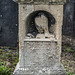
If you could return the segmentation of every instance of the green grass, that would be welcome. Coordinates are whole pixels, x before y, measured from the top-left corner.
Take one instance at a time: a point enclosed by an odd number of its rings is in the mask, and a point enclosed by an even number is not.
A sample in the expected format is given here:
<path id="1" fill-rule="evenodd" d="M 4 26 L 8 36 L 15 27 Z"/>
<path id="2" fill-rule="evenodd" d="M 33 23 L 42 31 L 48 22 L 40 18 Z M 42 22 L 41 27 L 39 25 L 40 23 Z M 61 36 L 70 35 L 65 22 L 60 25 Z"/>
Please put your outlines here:
<path id="1" fill-rule="evenodd" d="M 65 44 L 63 43 L 62 47 L 63 45 L 63 51 L 65 51 L 71 53 L 75 53 L 75 48 L 72 48 L 74 47 L 70 44 Z"/>
<path id="2" fill-rule="evenodd" d="M 3 62 L 0 62 L 0 75 L 11 75 L 11 69 L 6 66 L 5 65 Z"/>
<path id="3" fill-rule="evenodd" d="M 75 75 L 75 73 L 73 73 L 67 72 L 67 75 Z"/>
<path id="4" fill-rule="evenodd" d="M 19 59 L 18 55 L 19 57 L 18 48 L 5 47 L 4 45 L 4 47 L 0 47 L 0 62 L 4 62 L 2 63 L 0 63 L 0 64 L 4 64 L 4 66 L 1 66 L 1 70 L 3 70 L 3 71 L 8 69 L 12 70 L 11 71 L 12 74 L 14 70 L 16 65 L 17 65 L 17 64 L 19 60 Z M 7 75 L 6 73 L 5 75 Z M 0 73 L 0 75 L 1 75 L 1 74 Z M 3 75 L 3 74 L 2 73 L 2 75 Z"/>

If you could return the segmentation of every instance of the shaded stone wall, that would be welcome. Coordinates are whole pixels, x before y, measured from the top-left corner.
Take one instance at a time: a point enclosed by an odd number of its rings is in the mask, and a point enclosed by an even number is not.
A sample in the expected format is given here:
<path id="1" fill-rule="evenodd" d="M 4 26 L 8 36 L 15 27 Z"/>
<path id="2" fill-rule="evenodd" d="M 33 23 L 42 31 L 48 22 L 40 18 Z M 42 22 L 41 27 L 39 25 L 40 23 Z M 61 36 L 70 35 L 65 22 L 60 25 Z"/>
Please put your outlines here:
<path id="1" fill-rule="evenodd" d="M 0 45 L 4 46 L 2 45 L 7 46 L 16 46 L 17 42 L 18 30 L 18 4 L 14 2 L 11 0 L 0 0 Z"/>
<path id="2" fill-rule="evenodd" d="M 64 14 L 63 19 L 64 17 L 63 22 L 63 34 L 66 35 L 74 37 L 75 35 L 75 23 L 74 25 L 75 20 L 74 15 L 75 17 L 75 10 L 74 12 L 75 8 L 75 1 L 74 0 L 70 0 L 70 2 L 68 2 L 68 3 L 64 5 L 64 13 L 63 11 Z"/>
<path id="3" fill-rule="evenodd" d="M 63 22 L 64 20 L 63 25 L 63 34 L 72 36 L 73 34 L 73 21 L 74 9 L 73 11 L 74 7 L 74 4 L 73 3 L 69 3 L 65 5 L 64 6 L 64 17 Z"/>

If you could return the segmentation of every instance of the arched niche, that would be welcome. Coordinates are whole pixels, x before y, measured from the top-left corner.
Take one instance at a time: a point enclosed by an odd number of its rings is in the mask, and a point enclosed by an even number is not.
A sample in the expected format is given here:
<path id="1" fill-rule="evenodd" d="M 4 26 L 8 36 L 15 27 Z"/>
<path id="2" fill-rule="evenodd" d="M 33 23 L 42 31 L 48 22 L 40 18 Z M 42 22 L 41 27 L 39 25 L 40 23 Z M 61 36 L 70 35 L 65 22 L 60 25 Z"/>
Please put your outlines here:
<path id="1" fill-rule="evenodd" d="M 56 22 L 56 21 L 53 15 L 50 13 L 46 11 L 42 10 L 37 10 L 39 11 L 35 11 L 29 14 L 28 18 L 27 16 L 26 25 L 26 34 L 30 33 L 31 34 L 32 34 L 35 38 L 38 33 L 39 33 L 36 27 L 35 19 L 38 15 L 39 16 L 40 13 L 43 13 L 48 19 L 48 27 L 49 33 L 53 34 L 54 32 L 54 30 L 50 30 L 50 27 L 54 25 Z"/>

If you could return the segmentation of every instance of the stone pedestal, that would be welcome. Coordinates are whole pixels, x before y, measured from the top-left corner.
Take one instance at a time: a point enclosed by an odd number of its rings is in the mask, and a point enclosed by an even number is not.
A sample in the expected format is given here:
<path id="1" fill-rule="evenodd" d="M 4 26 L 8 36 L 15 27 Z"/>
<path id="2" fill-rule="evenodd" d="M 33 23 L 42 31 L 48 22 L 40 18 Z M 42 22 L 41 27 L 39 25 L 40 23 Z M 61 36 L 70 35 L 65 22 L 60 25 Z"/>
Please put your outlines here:
<path id="1" fill-rule="evenodd" d="M 35 1 L 37 0 L 31 0 L 31 3 L 30 0 L 16 0 L 14 1 L 18 2 L 19 6 L 19 63 L 18 63 L 14 72 L 14 75 L 66 75 L 66 73 L 63 66 L 60 61 L 61 59 L 61 39 L 62 29 L 63 13 L 63 5 L 65 1 L 65 0 L 61 1 L 63 0 L 44 0 L 44 3 L 43 0 L 37 1 L 39 0 Z"/>
<path id="2" fill-rule="evenodd" d="M 28 40 L 30 39 L 25 39 L 24 42 L 24 47 L 22 51 L 21 52 L 21 56 L 20 61 L 17 66 L 19 68 L 16 68 L 15 73 L 14 71 L 15 75 L 66 75 L 66 73 L 63 66 L 60 62 L 59 56 L 60 52 L 59 54 L 58 44 L 56 39 L 32 39 Z"/>
<path id="3" fill-rule="evenodd" d="M 55 64 L 55 65 L 51 67 L 46 67 L 48 66 L 44 67 L 46 66 L 35 67 L 31 67 L 27 66 L 24 68 L 19 68 L 20 64 L 19 66 L 19 63 L 18 63 L 16 68 L 14 72 L 14 75 L 67 75 L 62 64 Z"/>

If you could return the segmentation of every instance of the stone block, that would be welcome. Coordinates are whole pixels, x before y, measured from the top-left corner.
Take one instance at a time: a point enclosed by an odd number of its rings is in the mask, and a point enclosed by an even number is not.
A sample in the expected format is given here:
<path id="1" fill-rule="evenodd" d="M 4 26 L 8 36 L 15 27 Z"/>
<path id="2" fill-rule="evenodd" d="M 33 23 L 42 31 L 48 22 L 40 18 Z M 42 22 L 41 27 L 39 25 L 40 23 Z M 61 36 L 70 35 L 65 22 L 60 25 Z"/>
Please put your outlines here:
<path id="1" fill-rule="evenodd" d="M 32 39 L 28 40 L 30 39 L 25 39 L 24 42 L 24 47 L 22 51 L 21 50 L 21 55 L 19 64 L 18 65 L 18 69 L 17 67 L 14 73 L 16 75 L 66 75 L 66 73 L 63 66 L 60 62 L 59 57 L 60 56 L 59 53 L 57 40 L 52 39 L 48 40 L 50 39 L 44 39 L 46 40 L 42 39 L 43 40 L 36 39 Z"/>

